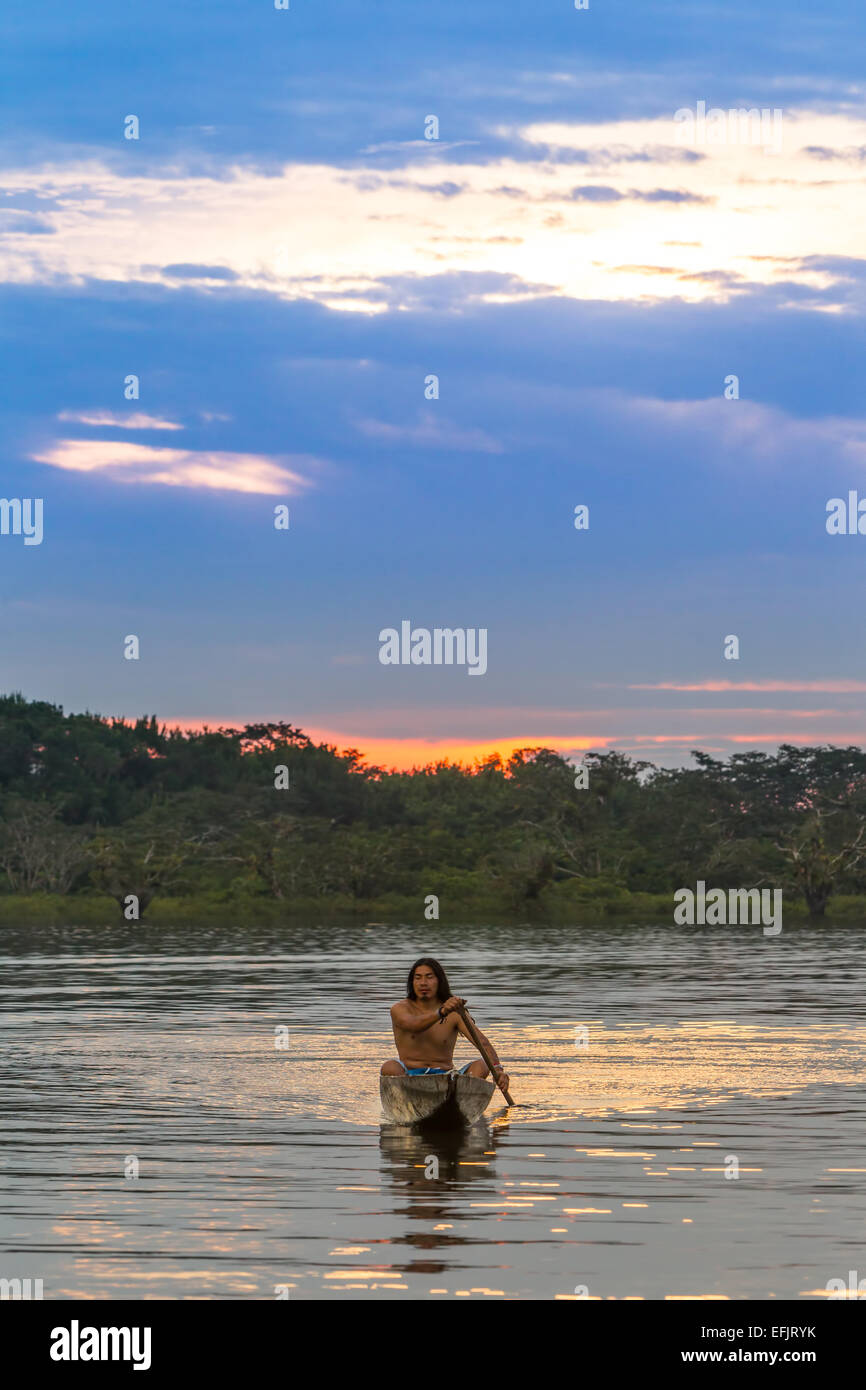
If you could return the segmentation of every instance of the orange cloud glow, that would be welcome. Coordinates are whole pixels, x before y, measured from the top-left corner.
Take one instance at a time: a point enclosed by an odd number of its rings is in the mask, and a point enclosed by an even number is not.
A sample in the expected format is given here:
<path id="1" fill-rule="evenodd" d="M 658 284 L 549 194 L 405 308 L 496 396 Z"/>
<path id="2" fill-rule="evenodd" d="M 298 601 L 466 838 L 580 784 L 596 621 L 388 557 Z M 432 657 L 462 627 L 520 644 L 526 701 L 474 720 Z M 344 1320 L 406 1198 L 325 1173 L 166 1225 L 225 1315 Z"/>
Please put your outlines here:
<path id="1" fill-rule="evenodd" d="M 363 753 L 368 763 L 400 771 L 443 761 L 471 765 L 496 753 L 506 762 L 517 749 L 531 747 L 545 747 L 566 755 L 591 750 L 601 751 L 613 740 L 603 738 L 530 735 L 485 741 L 462 741 L 451 738 L 432 739 L 404 738 L 351 737 L 342 732 L 320 729 L 304 729 L 314 741 L 332 744 L 341 749 L 356 747 Z"/>
<path id="2" fill-rule="evenodd" d="M 341 750 L 352 748 L 358 750 L 369 764 L 397 771 L 405 771 L 443 761 L 471 765 L 494 754 L 507 761 L 517 749 L 545 747 L 565 755 L 593 750 L 603 751 L 614 739 L 579 736 L 564 738 L 560 735 L 530 735 L 482 741 L 450 738 L 426 739 L 415 737 L 398 738 L 378 737 L 302 725 L 303 732 L 315 743 L 327 743 Z M 248 722 L 246 718 L 216 719 L 165 719 L 165 725 L 189 732 L 200 731 L 204 728 L 239 727 Z"/>
<path id="3" fill-rule="evenodd" d="M 424 737 L 413 731 L 414 719 L 406 712 L 379 712 L 372 720 L 377 727 L 368 732 L 369 712 L 346 717 L 339 728 L 319 726 L 300 717 L 293 721 L 314 743 L 330 745 L 340 751 L 356 749 L 367 764 L 399 772 L 443 762 L 471 767 L 497 753 L 505 763 L 518 749 L 545 748 L 575 760 L 585 753 L 615 751 L 628 756 L 670 763 L 663 753 L 669 749 L 675 766 L 686 764 L 692 748 L 725 757 L 745 746 L 770 750 L 784 743 L 797 746 L 828 742 L 838 745 L 866 744 L 866 731 L 814 727 L 813 718 L 856 717 L 851 711 L 821 710 L 749 709 L 745 707 L 729 710 L 716 708 L 664 711 L 668 719 L 674 713 L 680 730 L 646 732 L 657 712 L 650 710 L 615 710 L 573 713 L 547 711 L 547 729 L 558 718 L 566 727 L 557 732 L 510 734 L 492 738 L 472 737 L 471 724 L 494 725 L 503 711 L 477 709 L 452 720 L 459 733 L 448 730 L 448 720 L 443 720 L 437 735 Z M 225 727 L 238 728 L 276 716 L 254 714 L 229 717 L 166 718 L 160 723 L 189 732 Z M 743 715 L 750 722 L 765 718 L 769 727 L 760 732 L 741 733 Z M 794 719 L 809 720 L 807 732 L 784 727 Z M 577 720 L 589 723 L 594 732 L 573 732 Z M 736 720 L 733 729 L 720 727 L 719 716 Z M 382 735 L 381 727 L 402 727 L 400 734 Z M 421 715 L 416 722 L 430 728 L 429 715 Z M 681 730 L 686 718 L 691 726 L 687 733 Z"/>
<path id="4" fill-rule="evenodd" d="M 792 680 L 730 681 L 726 680 L 711 680 L 694 683 L 665 682 L 628 685 L 631 690 L 667 690 L 688 692 L 701 691 L 716 692 L 731 691 L 788 692 L 863 693 L 866 689 L 866 681 L 826 679 L 812 681 Z"/>
<path id="5" fill-rule="evenodd" d="M 130 430 L 163 430 L 176 431 L 181 430 L 185 427 L 179 423 L 141 413 L 122 414 L 105 410 L 77 411 L 66 410 L 59 413 L 57 418 L 62 421 L 81 424 L 88 426 L 118 428 Z"/>

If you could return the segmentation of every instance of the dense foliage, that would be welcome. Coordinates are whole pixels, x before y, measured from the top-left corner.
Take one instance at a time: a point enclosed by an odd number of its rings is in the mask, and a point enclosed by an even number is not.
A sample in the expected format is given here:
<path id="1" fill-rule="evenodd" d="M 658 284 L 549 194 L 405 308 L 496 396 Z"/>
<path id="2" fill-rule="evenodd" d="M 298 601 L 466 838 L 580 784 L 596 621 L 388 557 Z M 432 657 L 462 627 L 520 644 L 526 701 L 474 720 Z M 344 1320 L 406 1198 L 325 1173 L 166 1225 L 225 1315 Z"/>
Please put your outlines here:
<path id="1" fill-rule="evenodd" d="M 144 909 L 155 896 L 218 893 L 228 901 L 274 900 L 290 906 L 303 900 L 370 902 L 390 894 L 462 903 L 486 899 L 517 910 L 570 892 L 576 901 L 628 892 L 671 893 L 700 879 L 718 888 L 779 886 L 802 894 L 811 912 L 822 914 L 833 892 L 860 893 L 866 888 L 866 754 L 858 748 L 781 746 L 774 755 L 749 751 L 722 762 L 695 751 L 693 768 L 667 770 L 612 752 L 586 756 L 587 787 L 575 787 L 575 767 L 551 750 L 526 748 L 504 763 L 495 756 L 470 769 L 444 763 L 403 774 L 365 765 L 361 754 L 315 743 L 285 722 L 187 733 L 145 718 L 133 723 L 86 714 L 67 715 L 57 706 L 13 695 L 0 698 L 0 890 L 10 894 L 106 892 L 120 902 L 134 892 Z"/>

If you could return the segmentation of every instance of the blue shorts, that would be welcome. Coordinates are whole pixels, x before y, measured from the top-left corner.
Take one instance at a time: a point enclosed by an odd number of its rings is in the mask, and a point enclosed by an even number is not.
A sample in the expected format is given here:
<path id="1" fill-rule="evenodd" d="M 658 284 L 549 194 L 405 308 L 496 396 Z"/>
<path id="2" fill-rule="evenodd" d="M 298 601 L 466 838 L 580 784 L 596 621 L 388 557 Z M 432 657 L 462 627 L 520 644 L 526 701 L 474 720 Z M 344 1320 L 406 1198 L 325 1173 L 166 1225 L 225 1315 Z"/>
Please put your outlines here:
<path id="1" fill-rule="evenodd" d="M 407 1068 L 400 1058 L 396 1058 L 399 1064 L 408 1076 L 435 1075 L 446 1075 L 450 1074 L 450 1070 L 457 1070 L 430 1067 L 422 1068 Z M 469 1062 L 457 1071 L 456 1074 L 465 1074 L 473 1062 Z"/>

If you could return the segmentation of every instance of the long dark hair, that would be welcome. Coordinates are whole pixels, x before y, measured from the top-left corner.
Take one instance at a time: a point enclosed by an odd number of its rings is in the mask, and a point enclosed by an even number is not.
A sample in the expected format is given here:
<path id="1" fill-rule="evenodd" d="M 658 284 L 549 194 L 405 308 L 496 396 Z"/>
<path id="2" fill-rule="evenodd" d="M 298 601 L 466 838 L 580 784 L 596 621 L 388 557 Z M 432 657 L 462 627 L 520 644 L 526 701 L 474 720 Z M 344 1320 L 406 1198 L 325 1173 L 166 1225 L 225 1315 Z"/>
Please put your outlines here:
<path id="1" fill-rule="evenodd" d="M 414 973 L 419 966 L 428 966 L 435 973 L 438 983 L 438 996 L 442 1002 L 451 997 L 451 989 L 445 971 L 440 963 L 432 957 L 420 957 L 411 967 L 408 975 L 406 997 L 410 999 L 416 999 L 414 988 Z"/>

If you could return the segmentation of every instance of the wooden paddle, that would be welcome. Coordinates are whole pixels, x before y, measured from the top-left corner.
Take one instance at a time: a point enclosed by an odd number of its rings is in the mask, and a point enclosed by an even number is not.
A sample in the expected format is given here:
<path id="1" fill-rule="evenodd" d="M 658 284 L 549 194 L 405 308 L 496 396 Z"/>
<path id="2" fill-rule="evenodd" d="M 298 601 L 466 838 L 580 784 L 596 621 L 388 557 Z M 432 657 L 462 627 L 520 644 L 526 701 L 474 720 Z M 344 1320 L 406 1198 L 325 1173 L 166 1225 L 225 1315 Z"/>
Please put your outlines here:
<path id="1" fill-rule="evenodd" d="M 480 1038 L 474 1024 L 467 1014 L 464 1008 L 460 1007 L 457 1011 L 465 1024 L 471 1040 L 477 1049 L 492 1075 L 495 1076 L 495 1065 Z M 508 1105 L 514 1105 L 514 1101 L 506 1089 L 504 1093 Z"/>

